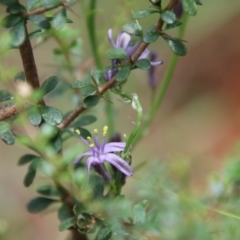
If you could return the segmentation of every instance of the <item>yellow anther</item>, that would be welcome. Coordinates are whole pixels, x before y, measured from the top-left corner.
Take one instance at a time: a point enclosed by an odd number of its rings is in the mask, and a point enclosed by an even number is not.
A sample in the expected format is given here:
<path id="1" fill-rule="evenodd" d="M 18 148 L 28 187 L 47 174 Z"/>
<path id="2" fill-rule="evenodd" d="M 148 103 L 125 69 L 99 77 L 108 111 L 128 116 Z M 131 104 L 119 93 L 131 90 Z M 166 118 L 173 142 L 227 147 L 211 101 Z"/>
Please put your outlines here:
<path id="1" fill-rule="evenodd" d="M 94 148 L 96 146 L 93 144 L 94 143 L 90 144 L 90 148 Z"/>
<path id="2" fill-rule="evenodd" d="M 77 129 L 75 130 L 76 134 L 80 135 L 81 133 L 79 129 Z"/>
<path id="3" fill-rule="evenodd" d="M 89 136 L 88 135 L 87 139 L 90 143 L 92 140 L 93 139 Z"/>
<path id="4" fill-rule="evenodd" d="M 107 132 L 108 130 L 108 126 L 104 126 L 103 128 L 103 132 Z"/>
<path id="5" fill-rule="evenodd" d="M 93 130 L 94 134 L 98 134 L 98 130 L 96 129 Z"/>

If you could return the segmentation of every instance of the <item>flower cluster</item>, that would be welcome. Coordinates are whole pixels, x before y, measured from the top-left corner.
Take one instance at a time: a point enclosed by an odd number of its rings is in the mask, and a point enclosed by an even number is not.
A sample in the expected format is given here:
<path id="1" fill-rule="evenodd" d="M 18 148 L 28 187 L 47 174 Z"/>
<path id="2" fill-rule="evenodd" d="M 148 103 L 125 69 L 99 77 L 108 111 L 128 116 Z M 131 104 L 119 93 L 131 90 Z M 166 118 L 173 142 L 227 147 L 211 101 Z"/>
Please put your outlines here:
<path id="1" fill-rule="evenodd" d="M 130 45 L 131 37 L 128 33 L 124 32 L 123 31 L 119 33 L 117 37 L 116 42 L 113 39 L 112 33 L 112 29 L 109 29 L 108 32 L 108 37 L 109 41 L 114 48 L 123 48 L 128 56 L 131 57 L 134 55 L 141 43 L 140 41 L 136 42 L 134 45 Z M 109 81 L 118 71 L 118 64 L 121 63 L 121 60 L 117 59 L 113 59 L 115 60 L 112 60 L 112 68 L 106 72 L 106 73 L 104 76 L 106 81 Z M 145 49 L 138 59 L 141 59 L 148 58 L 150 51 L 147 49 Z M 164 62 L 156 60 L 154 61 L 150 61 L 150 62 L 152 66 L 156 66 L 161 64 Z"/>
<path id="2" fill-rule="evenodd" d="M 87 171 L 89 175 L 89 173 L 91 166 L 94 167 L 95 171 L 102 176 L 104 180 L 109 181 L 111 178 L 110 174 L 105 170 L 104 162 L 106 161 L 116 168 L 120 171 L 127 176 L 133 176 L 133 170 L 129 164 L 123 159 L 119 156 L 114 153 L 116 152 L 120 152 L 124 151 L 126 144 L 125 142 L 114 142 L 106 143 L 106 136 L 108 128 L 106 125 L 103 129 L 103 139 L 101 144 L 98 136 L 98 130 L 94 129 L 92 136 L 87 137 L 87 140 L 86 140 L 80 136 L 80 131 L 76 129 L 76 132 L 82 140 L 90 149 L 77 158 L 73 163 L 77 163 L 80 161 L 86 156 L 88 156 L 87 164 Z"/>

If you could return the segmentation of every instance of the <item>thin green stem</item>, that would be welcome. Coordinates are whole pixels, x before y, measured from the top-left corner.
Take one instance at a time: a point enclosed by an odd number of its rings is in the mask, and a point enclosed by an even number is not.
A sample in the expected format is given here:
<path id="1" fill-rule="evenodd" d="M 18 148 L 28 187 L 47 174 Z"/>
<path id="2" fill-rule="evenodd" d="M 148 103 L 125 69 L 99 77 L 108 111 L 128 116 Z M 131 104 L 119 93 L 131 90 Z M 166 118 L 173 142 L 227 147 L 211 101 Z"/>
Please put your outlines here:
<path id="1" fill-rule="evenodd" d="M 170 60 L 170 61 L 169 65 L 167 69 L 161 85 L 158 92 L 156 93 L 156 97 L 154 100 L 150 110 L 145 119 L 137 137 L 136 137 L 134 142 L 134 146 L 142 139 L 147 132 L 151 123 L 161 104 L 162 103 L 170 83 L 175 69 L 176 68 L 179 56 L 175 54 L 173 54 Z M 183 36 L 186 28 L 187 22 L 187 18 L 189 17 L 185 13 L 182 19 L 182 24 L 179 28 L 178 36 L 176 37 L 181 40 Z"/>
<path id="2" fill-rule="evenodd" d="M 91 47 L 95 62 L 98 69 L 102 69 L 102 65 L 100 56 L 98 50 L 98 45 L 96 35 L 95 13 L 96 11 L 96 0 L 90 0 L 89 5 L 88 13 L 86 18 L 88 33 Z M 105 102 L 105 110 L 107 118 L 107 123 L 109 130 L 109 135 L 112 137 L 115 131 L 114 126 L 114 115 L 115 115 L 113 106 L 110 102 L 106 101 Z M 107 92 L 105 94 L 107 99 L 111 101 L 111 96 L 109 91 L 105 91 Z"/>

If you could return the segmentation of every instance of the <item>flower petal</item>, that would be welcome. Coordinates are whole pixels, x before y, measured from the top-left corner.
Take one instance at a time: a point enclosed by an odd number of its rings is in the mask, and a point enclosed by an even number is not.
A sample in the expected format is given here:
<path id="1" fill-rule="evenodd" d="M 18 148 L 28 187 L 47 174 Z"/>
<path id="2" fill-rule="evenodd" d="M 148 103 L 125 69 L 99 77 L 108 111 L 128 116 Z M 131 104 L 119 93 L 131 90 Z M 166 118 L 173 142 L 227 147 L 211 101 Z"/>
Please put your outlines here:
<path id="1" fill-rule="evenodd" d="M 126 51 L 127 55 L 131 57 L 136 51 L 140 45 L 142 43 L 140 41 L 134 44 L 136 45 L 133 46 L 127 46 Z"/>
<path id="2" fill-rule="evenodd" d="M 94 162 L 95 164 L 99 164 L 99 162 L 97 158 L 92 156 L 93 157 L 89 157 L 86 164 L 87 166 L 87 172 L 89 176 L 89 172 L 92 164 L 93 166 Z"/>
<path id="3" fill-rule="evenodd" d="M 85 156 L 89 156 L 93 155 L 93 154 L 92 150 L 90 150 L 81 155 L 76 159 L 72 162 L 75 164 L 81 161 L 84 157 Z"/>
<path id="4" fill-rule="evenodd" d="M 103 151 L 104 153 L 115 152 L 123 151 L 126 145 L 126 143 L 124 142 L 110 142 L 112 143 L 107 143 L 104 147 Z"/>
<path id="5" fill-rule="evenodd" d="M 108 32 L 108 38 L 109 42 L 113 45 L 112 46 L 116 48 L 117 47 L 113 39 L 112 34 L 112 29 L 109 29 Z"/>
<path id="6" fill-rule="evenodd" d="M 160 65 L 163 64 L 163 61 L 150 61 L 151 65 L 154 66 Z"/>
<path id="7" fill-rule="evenodd" d="M 114 166 L 120 171 L 126 175 L 128 176 L 132 176 L 133 174 L 133 170 L 131 166 L 124 160 L 120 157 L 115 154 L 109 153 L 107 154 L 105 154 L 105 160 L 107 161 Z"/>
<path id="8" fill-rule="evenodd" d="M 147 49 L 146 48 L 140 56 L 139 59 L 148 58 L 150 51 Z"/>
<path id="9" fill-rule="evenodd" d="M 116 46 L 119 47 L 124 48 L 126 50 L 130 41 L 131 37 L 128 33 L 122 32 L 120 32 L 117 38 L 116 42 Z"/>

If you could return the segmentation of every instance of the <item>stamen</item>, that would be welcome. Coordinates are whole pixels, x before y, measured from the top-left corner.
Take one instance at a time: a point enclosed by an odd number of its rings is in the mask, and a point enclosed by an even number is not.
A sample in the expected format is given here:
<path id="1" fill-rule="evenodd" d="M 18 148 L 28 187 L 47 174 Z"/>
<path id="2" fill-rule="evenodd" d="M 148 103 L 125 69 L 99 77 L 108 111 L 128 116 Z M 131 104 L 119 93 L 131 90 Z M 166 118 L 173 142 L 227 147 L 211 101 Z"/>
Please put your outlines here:
<path id="1" fill-rule="evenodd" d="M 104 126 L 103 129 L 103 135 L 105 138 L 106 135 L 108 130 L 108 126 Z"/>
<path id="2" fill-rule="evenodd" d="M 90 144 L 90 148 L 94 148 L 96 146 L 93 144 L 94 143 Z"/>
<path id="3" fill-rule="evenodd" d="M 87 139 L 90 143 L 92 140 L 93 139 L 89 136 L 88 135 Z"/>
<path id="4" fill-rule="evenodd" d="M 98 130 L 96 129 L 93 130 L 94 134 L 98 134 Z"/>
<path id="5" fill-rule="evenodd" d="M 75 131 L 77 135 L 80 135 L 81 133 L 79 129 L 76 129 Z"/>

